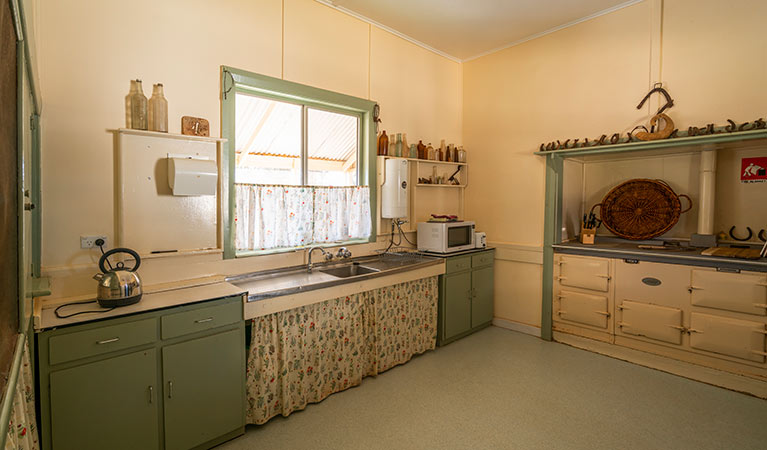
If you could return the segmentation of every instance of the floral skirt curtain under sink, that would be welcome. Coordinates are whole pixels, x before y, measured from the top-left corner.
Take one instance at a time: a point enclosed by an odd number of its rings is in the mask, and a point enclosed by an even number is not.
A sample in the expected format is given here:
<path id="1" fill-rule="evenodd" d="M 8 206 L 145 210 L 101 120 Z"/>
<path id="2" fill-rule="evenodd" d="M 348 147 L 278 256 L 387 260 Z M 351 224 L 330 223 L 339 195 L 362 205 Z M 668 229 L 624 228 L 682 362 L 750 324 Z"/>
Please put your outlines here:
<path id="1" fill-rule="evenodd" d="M 334 299 L 254 319 L 247 368 L 247 384 L 249 405 L 247 413 L 248 423 L 261 425 L 278 414 L 286 416 L 294 411 L 304 409 L 307 404 L 319 402 L 331 394 L 359 384 L 363 377 L 380 373 L 396 365 L 407 362 L 412 356 L 436 348 L 438 283 L 436 276 Z"/>

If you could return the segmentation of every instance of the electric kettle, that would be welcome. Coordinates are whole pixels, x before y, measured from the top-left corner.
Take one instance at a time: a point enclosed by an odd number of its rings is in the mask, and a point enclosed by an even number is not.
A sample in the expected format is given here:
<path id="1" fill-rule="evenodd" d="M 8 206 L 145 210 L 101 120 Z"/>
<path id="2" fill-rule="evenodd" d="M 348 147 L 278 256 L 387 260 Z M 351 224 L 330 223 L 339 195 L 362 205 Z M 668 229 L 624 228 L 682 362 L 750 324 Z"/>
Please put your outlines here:
<path id="1" fill-rule="evenodd" d="M 141 281 L 136 270 L 139 268 L 141 260 L 137 252 L 131 249 L 125 248 L 115 248 L 104 253 L 99 260 L 99 267 L 102 273 L 96 274 L 93 278 L 99 281 L 97 296 L 97 300 L 100 306 L 110 308 L 130 305 L 136 303 L 141 299 L 142 295 Z M 126 269 L 123 262 L 118 262 L 114 268 L 107 258 L 117 253 L 125 253 L 132 256 L 135 260 L 135 264 L 131 269 Z"/>

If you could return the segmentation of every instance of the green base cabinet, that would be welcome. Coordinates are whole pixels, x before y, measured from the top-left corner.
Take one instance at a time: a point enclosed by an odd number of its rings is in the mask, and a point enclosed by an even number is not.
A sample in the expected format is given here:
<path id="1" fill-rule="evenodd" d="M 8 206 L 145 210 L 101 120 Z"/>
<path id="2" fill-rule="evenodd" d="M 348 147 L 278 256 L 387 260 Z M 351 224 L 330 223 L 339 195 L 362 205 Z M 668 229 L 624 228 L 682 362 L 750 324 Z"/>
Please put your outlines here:
<path id="1" fill-rule="evenodd" d="M 244 432 L 245 420 L 245 337 L 241 296 L 235 296 L 130 316 L 91 322 L 41 332 L 38 336 L 41 440 L 44 450 L 96 450 L 111 449 L 184 450 L 196 448 L 209 448 Z"/>
<path id="2" fill-rule="evenodd" d="M 54 420 L 50 424 L 56 447 L 87 450 L 108 449 L 122 450 L 159 448 L 158 403 L 152 390 L 157 378 L 155 348 L 56 371 L 50 374 L 51 416 Z"/>
<path id="3" fill-rule="evenodd" d="M 493 319 L 494 263 L 494 250 L 490 249 L 469 254 L 445 257 L 446 261 L 446 273 L 440 276 L 439 287 L 438 339 L 438 345 L 444 345 L 490 325 Z"/>

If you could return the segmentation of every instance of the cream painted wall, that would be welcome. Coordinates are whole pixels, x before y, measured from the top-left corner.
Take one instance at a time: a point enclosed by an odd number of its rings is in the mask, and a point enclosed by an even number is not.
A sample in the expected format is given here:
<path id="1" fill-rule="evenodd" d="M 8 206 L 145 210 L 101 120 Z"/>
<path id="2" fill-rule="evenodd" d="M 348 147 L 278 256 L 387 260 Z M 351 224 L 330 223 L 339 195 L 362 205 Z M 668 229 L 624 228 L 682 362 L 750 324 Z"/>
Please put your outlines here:
<path id="1" fill-rule="evenodd" d="M 45 107 L 43 118 L 43 271 L 53 276 L 54 297 L 93 292 L 93 285 L 86 275 L 93 271 L 98 252 L 78 249 L 80 234 L 105 234 L 114 242 L 113 197 L 113 141 L 107 130 L 124 126 L 124 100 L 131 78 L 142 78 L 146 96 L 151 94 L 151 83 L 163 82 L 169 105 L 169 131 L 178 133 L 183 114 L 210 119 L 212 135 L 220 135 L 219 71 L 222 64 L 378 101 L 387 129 L 407 132 L 409 139 L 449 139 L 461 144 L 461 66 L 363 22 L 311 0 L 227 0 L 216 2 L 196 0 L 113 2 L 85 2 L 81 0 L 61 0 L 40 5 L 39 58 Z M 304 252 L 223 262 L 218 255 L 184 258 L 156 258 L 147 261 L 144 271 L 152 283 L 218 273 L 235 273 L 288 264 L 301 264 Z M 372 251 L 367 245 L 359 251 Z"/>
<path id="2" fill-rule="evenodd" d="M 656 80 L 665 82 L 676 102 L 670 114 L 681 128 L 713 122 L 724 124 L 727 118 L 744 121 L 763 117 L 767 91 L 758 87 L 767 76 L 767 41 L 761 25 L 767 15 L 767 4 L 759 0 L 745 0 L 734 3 L 715 0 L 648 0 L 464 64 L 464 140 L 471 162 L 472 180 L 489 180 L 472 183 L 467 190 L 468 214 L 499 248 L 524 246 L 534 249 L 542 248 L 543 232 L 545 166 L 543 158 L 533 155 L 540 143 L 558 139 L 594 137 L 615 132 L 626 132 L 649 119 L 649 109 L 637 111 L 634 107 Z M 496 263 L 496 315 L 500 318 L 540 326 L 541 279 L 531 276 L 540 267 L 520 269 L 525 263 L 514 264 Z M 696 159 L 690 156 L 642 162 L 607 164 L 629 178 L 639 172 L 672 179 L 677 192 L 697 193 Z M 592 181 L 585 198 L 588 208 L 614 180 L 601 171 L 602 182 Z M 746 188 L 750 200 L 757 197 L 759 188 L 727 183 L 734 196 Z M 697 221 L 695 209 L 682 219 L 679 230 L 694 230 Z M 577 195 L 566 194 L 566 199 L 577 204 Z M 718 223 L 725 223 L 717 212 Z"/>

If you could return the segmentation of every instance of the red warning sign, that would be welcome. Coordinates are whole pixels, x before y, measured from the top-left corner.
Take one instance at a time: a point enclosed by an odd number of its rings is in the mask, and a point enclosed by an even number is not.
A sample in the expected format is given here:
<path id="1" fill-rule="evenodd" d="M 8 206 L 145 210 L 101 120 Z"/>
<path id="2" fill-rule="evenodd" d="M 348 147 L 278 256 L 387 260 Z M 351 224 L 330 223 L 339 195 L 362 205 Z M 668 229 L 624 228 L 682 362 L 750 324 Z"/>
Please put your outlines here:
<path id="1" fill-rule="evenodd" d="M 741 182 L 745 183 L 762 182 L 767 182 L 767 157 L 754 157 L 752 158 L 742 158 L 741 173 Z"/>

